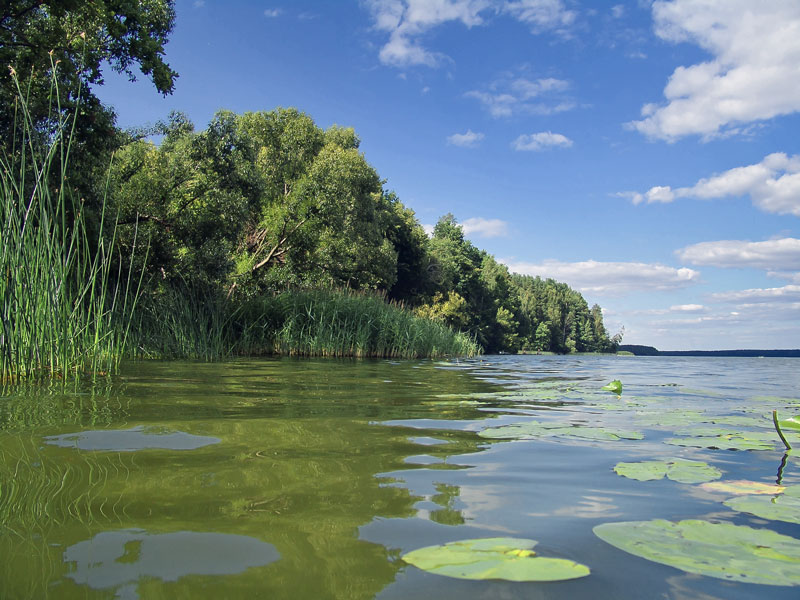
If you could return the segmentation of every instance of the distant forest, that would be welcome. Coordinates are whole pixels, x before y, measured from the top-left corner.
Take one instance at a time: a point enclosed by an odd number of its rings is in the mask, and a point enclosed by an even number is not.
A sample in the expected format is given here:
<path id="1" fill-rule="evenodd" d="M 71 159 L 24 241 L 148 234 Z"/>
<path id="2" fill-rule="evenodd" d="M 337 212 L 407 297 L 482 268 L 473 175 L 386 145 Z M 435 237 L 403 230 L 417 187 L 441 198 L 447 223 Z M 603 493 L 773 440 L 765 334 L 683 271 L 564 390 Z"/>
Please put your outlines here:
<path id="1" fill-rule="evenodd" d="M 704 351 L 699 350 L 677 351 L 661 351 L 652 346 L 638 345 L 620 345 L 617 351 L 624 352 L 629 352 L 637 356 L 698 356 L 721 357 L 790 357 L 795 358 L 800 357 L 800 349 L 773 349 L 769 350 L 761 349 L 746 349 L 726 350 Z"/>

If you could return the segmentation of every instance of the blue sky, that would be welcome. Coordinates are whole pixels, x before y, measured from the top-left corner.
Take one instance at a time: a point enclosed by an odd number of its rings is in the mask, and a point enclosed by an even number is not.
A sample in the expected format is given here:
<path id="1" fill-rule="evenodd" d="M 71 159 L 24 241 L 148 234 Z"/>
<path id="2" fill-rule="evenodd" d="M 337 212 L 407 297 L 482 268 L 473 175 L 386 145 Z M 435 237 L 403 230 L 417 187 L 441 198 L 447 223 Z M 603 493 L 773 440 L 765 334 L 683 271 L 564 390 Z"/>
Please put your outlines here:
<path id="1" fill-rule="evenodd" d="M 563 280 L 603 307 L 610 332 L 625 328 L 624 341 L 672 349 L 800 348 L 800 3 L 795 0 L 691 0 L 610 2 L 567 0 L 301 0 L 288 1 L 177 0 L 177 23 L 167 48 L 167 60 L 180 74 L 174 94 L 163 99 L 145 77 L 134 83 L 109 71 L 97 95 L 116 109 L 122 127 L 152 123 L 176 109 L 187 113 L 200 129 L 222 108 L 239 112 L 296 106 L 323 127 L 335 124 L 355 127 L 367 159 L 423 224 L 430 225 L 448 211 L 461 222 L 468 238 L 518 272 Z"/>

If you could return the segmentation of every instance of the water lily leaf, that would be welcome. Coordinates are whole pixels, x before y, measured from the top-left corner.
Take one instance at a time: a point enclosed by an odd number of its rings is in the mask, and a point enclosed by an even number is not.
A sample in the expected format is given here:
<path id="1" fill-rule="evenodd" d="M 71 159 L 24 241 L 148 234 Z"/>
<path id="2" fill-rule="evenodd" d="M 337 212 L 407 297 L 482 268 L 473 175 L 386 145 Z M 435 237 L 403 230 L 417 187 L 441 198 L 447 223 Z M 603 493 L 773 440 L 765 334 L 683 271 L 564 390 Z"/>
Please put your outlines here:
<path id="1" fill-rule="evenodd" d="M 531 550 L 538 543 L 534 540 L 515 538 L 486 538 L 457 541 L 442 545 L 425 547 L 410 552 L 402 556 L 404 561 L 421 569 L 433 573 L 456 578 L 477 580 L 500 579 L 515 581 L 558 581 L 578 578 L 590 575 L 590 568 L 566 559 L 541 557 Z"/>
<path id="2" fill-rule="evenodd" d="M 610 544 L 624 551 L 649 560 L 674 567 L 687 572 L 728 580 L 768 585 L 800 585 L 800 540 L 768 530 L 700 520 L 685 520 L 676 523 L 664 520 L 603 523 L 593 529 L 595 535 Z"/>
<path id="3" fill-rule="evenodd" d="M 665 476 L 674 481 L 682 483 L 698 483 L 711 481 L 719 478 L 723 475 L 720 470 L 701 461 L 694 461 L 676 458 L 664 461 L 620 462 L 614 468 L 615 472 L 622 476 L 640 481 L 657 480 Z"/>
<path id="4" fill-rule="evenodd" d="M 794 523 L 800 523 L 800 497 L 795 497 L 782 494 L 776 497 L 760 496 L 744 496 L 733 498 L 724 502 L 725 505 L 737 511 L 749 513 L 762 518 L 773 520 L 777 520 Z"/>
<path id="5" fill-rule="evenodd" d="M 558 423 L 543 423 L 536 421 L 527 422 L 488 428 L 479 432 L 478 436 L 494 439 L 519 439 L 545 437 L 568 437 L 594 440 L 617 441 L 621 439 L 644 439 L 640 432 L 587 426 L 571 426 Z"/>
<path id="6" fill-rule="evenodd" d="M 800 432 L 800 415 L 796 415 L 786 419 L 779 420 L 779 424 L 782 429 L 787 429 L 797 431 L 795 432 Z"/>
<path id="7" fill-rule="evenodd" d="M 783 486 L 747 480 L 730 480 L 704 483 L 699 487 L 707 491 L 741 495 L 757 495 L 761 494 L 774 495 L 783 492 L 786 488 Z"/>
<path id="8" fill-rule="evenodd" d="M 761 432 L 737 431 L 712 427 L 702 427 L 675 432 L 685 437 L 667 439 L 664 443 L 680 446 L 737 450 L 774 450 L 777 436 L 771 433 Z"/>
<path id="9" fill-rule="evenodd" d="M 613 381 L 602 387 L 603 390 L 612 392 L 616 394 L 622 394 L 622 384 L 620 380 L 613 380 Z"/>

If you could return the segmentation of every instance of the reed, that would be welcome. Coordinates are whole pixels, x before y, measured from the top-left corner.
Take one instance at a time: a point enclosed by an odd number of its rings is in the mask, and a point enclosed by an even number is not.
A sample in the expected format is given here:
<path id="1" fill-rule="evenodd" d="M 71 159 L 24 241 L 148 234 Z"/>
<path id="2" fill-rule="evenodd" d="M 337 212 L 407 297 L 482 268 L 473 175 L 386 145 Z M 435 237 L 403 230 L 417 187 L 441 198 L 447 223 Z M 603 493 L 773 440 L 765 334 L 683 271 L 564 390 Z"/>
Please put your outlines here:
<path id="1" fill-rule="evenodd" d="M 179 281 L 164 285 L 148 294 L 141 302 L 134 320 L 133 337 L 136 341 L 133 355 L 139 358 L 178 359 L 193 359 L 207 361 L 217 361 L 237 353 L 238 344 L 234 337 L 233 318 L 236 310 L 221 290 L 187 281 Z"/>
<path id="2" fill-rule="evenodd" d="M 281 354 L 293 356 L 411 358 L 475 355 L 480 352 L 479 346 L 466 334 L 455 332 L 444 324 L 417 317 L 397 303 L 387 301 L 379 295 L 345 290 L 317 290 L 288 291 L 251 301 L 238 312 L 235 321 L 239 324 L 238 353 L 249 354 Z"/>
<path id="3" fill-rule="evenodd" d="M 75 119 L 62 115 L 57 86 L 53 83 L 51 93 L 55 126 L 52 132 L 45 134 L 35 129 L 27 108 L 26 97 L 13 73 L 18 92 L 18 116 L 13 140 L 0 159 L 0 369 L 3 381 L 104 373 L 116 367 L 126 350 L 130 319 L 135 310 L 140 280 L 114 269 L 115 223 L 102 211 L 97 239 L 88 232 L 83 202 L 74 202 L 66 182 L 71 142 Z"/>

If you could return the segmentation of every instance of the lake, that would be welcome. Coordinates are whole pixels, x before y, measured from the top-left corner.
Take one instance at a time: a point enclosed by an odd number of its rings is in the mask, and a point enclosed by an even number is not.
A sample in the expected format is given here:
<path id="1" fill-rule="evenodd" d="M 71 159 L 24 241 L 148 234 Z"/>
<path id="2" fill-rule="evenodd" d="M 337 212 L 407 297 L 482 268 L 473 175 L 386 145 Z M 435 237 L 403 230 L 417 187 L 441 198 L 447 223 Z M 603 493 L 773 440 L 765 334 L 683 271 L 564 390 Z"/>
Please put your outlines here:
<path id="1" fill-rule="evenodd" d="M 124 365 L 120 375 L 101 383 L 8 390 L 0 401 L 0 598 L 234 598 L 639 599 L 797 599 L 800 591 L 791 585 L 770 585 L 689 572 L 633 554 L 596 535 L 593 528 L 610 523 L 701 520 L 763 530 L 800 541 L 800 525 L 730 501 L 735 499 L 784 505 L 792 516 L 791 486 L 800 484 L 799 455 L 786 454 L 770 418 L 800 414 L 800 361 L 792 359 L 577 356 L 490 356 L 454 361 L 373 361 L 276 359 L 238 360 L 223 363 L 149 362 Z M 499 537 L 536 540 L 536 555 L 570 560 L 590 568 L 591 575 L 554 583 L 459 579 L 425 571 L 401 558 L 412 550 L 464 540 Z M 716 469 L 715 482 L 754 481 L 766 497 L 686 479 L 673 470 L 660 479 L 640 480 L 615 473 L 614 465 L 661 460 L 670 469 L 699 460 Z M 794 585 L 800 585 L 800 558 L 757 541 L 751 550 L 772 563 Z M 623 382 L 621 395 L 601 389 L 614 379 Z M 714 528 L 699 544 L 727 537 Z M 705 552 L 707 563 L 720 562 L 714 548 Z M 670 542 L 678 555 L 692 551 Z"/>

